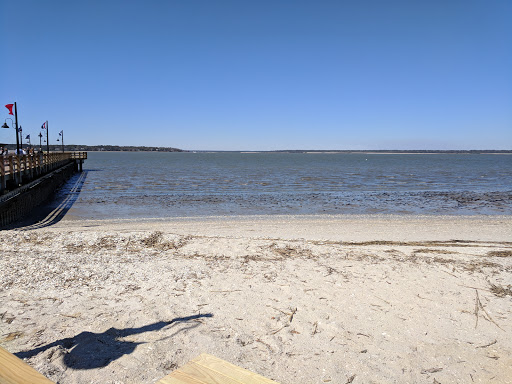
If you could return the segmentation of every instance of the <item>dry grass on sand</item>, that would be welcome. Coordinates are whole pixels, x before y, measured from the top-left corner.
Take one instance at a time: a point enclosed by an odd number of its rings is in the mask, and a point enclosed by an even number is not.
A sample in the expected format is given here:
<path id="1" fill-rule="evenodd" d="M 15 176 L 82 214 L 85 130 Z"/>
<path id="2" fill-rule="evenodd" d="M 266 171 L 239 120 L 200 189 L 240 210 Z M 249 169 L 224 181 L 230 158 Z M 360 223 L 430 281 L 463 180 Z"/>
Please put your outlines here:
<path id="1" fill-rule="evenodd" d="M 512 382 L 512 244 L 505 239 L 511 220 L 505 220 L 505 232 L 482 237 L 482 227 L 474 229 L 481 235 L 470 236 L 470 220 L 460 227 L 466 238 L 445 234 L 419 237 L 420 229 L 405 221 L 401 232 L 396 222 L 376 234 L 377 223 L 366 222 L 367 236 L 344 236 L 366 227 L 343 220 L 328 223 L 322 239 L 319 219 L 292 222 L 284 230 L 282 220 L 272 219 L 251 224 L 219 221 L 213 229 L 211 221 L 191 223 L 65 223 L 49 228 L 28 231 L 14 230 L 1 232 L 0 287 L 0 344 L 58 383 L 152 383 L 204 351 L 283 383 L 382 383 Z M 423 219 L 422 226 L 430 228 L 428 219 Z M 409 232 L 409 238 L 397 234 Z"/>

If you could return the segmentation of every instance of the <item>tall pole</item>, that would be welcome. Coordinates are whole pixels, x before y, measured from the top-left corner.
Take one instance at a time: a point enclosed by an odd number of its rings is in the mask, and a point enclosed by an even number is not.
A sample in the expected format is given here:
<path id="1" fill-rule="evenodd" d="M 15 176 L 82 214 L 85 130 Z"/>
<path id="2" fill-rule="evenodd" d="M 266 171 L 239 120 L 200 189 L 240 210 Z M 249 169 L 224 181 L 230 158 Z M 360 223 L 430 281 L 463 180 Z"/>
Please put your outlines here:
<path id="1" fill-rule="evenodd" d="M 61 133 L 62 141 L 62 152 L 64 152 L 64 134 L 62 129 Z"/>
<path id="2" fill-rule="evenodd" d="M 47 140 L 47 154 L 49 154 L 49 135 L 48 133 L 49 129 L 48 125 L 48 121 L 46 121 L 46 126 L 47 138 L 46 142 Z"/>
<path id="3" fill-rule="evenodd" d="M 18 135 L 19 133 L 19 137 L 20 147 L 21 153 L 23 150 L 23 140 L 22 131 L 22 127 L 20 124 Z"/>
<path id="4" fill-rule="evenodd" d="M 38 136 L 39 136 L 40 140 L 40 146 L 39 151 L 42 151 L 42 133 L 40 132 Z"/>
<path id="5" fill-rule="evenodd" d="M 16 154 L 18 155 L 20 151 L 19 140 L 18 131 L 18 127 L 17 110 L 17 105 L 15 101 L 14 105 L 15 111 L 15 119 L 16 137 Z"/>

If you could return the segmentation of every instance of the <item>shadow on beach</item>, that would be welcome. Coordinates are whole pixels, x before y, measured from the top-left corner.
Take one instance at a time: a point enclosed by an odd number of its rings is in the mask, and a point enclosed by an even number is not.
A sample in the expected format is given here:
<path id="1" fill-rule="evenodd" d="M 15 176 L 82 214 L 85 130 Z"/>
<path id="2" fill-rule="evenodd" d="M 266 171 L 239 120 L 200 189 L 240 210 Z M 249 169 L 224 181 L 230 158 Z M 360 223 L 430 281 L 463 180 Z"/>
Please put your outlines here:
<path id="1" fill-rule="evenodd" d="M 54 347 L 59 347 L 65 350 L 63 361 L 66 366 L 73 369 L 80 370 L 99 368 L 105 367 L 113 361 L 118 359 L 124 355 L 132 353 L 139 344 L 144 344 L 144 342 L 123 341 L 122 338 L 133 335 L 160 330 L 169 325 L 174 325 L 180 323 L 188 323 L 193 320 L 209 317 L 213 317 L 213 314 L 207 313 L 172 319 L 171 321 L 163 321 L 136 328 L 127 328 L 123 329 L 111 328 L 102 333 L 96 333 L 84 331 L 71 338 L 65 338 L 43 346 L 27 351 L 15 353 L 17 357 L 22 359 L 34 357 L 40 353 Z M 194 322 L 187 327 L 178 330 L 173 334 L 157 341 L 171 338 L 180 332 L 198 327 L 202 323 L 198 322 Z"/>
<path id="2" fill-rule="evenodd" d="M 78 198 L 88 174 L 91 171 L 86 170 L 75 175 L 66 182 L 55 194 L 51 200 L 35 208 L 33 212 L 27 217 L 18 222 L 12 224 L 4 229 L 13 229 L 28 230 L 42 228 L 56 224 L 63 218 Z"/>

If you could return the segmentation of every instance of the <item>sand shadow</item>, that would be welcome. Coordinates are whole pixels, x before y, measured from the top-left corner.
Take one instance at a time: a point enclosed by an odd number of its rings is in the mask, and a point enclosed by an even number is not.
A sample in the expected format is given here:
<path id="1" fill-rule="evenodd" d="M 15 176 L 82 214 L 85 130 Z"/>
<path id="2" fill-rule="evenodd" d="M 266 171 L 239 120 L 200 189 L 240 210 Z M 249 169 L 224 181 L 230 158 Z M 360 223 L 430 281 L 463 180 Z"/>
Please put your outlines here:
<path id="1" fill-rule="evenodd" d="M 78 173 L 74 175 L 56 191 L 52 198 L 47 202 L 35 208 L 29 216 L 16 223 L 12 223 L 4 229 L 12 229 L 29 230 L 47 227 L 58 223 L 66 214 L 78 198 L 88 174 L 89 170 Z"/>
<path id="2" fill-rule="evenodd" d="M 170 336 L 164 338 L 159 340 L 163 340 L 174 336 L 178 333 L 186 330 L 195 328 L 201 324 L 200 322 L 189 323 L 190 322 L 197 319 L 208 317 L 213 317 L 213 314 L 207 313 L 178 318 L 168 321 L 164 321 L 158 322 L 137 328 L 127 328 L 123 329 L 111 328 L 102 333 L 82 332 L 75 336 L 70 338 L 61 339 L 54 342 L 31 350 L 14 353 L 20 359 L 30 358 L 53 347 L 59 347 L 64 349 L 63 363 L 69 368 L 79 370 L 101 368 L 118 359 L 124 355 L 132 353 L 139 344 L 144 344 L 144 342 L 125 341 L 121 338 L 142 333 L 160 330 L 167 326 L 182 323 L 188 323 L 191 325 L 180 329 Z"/>

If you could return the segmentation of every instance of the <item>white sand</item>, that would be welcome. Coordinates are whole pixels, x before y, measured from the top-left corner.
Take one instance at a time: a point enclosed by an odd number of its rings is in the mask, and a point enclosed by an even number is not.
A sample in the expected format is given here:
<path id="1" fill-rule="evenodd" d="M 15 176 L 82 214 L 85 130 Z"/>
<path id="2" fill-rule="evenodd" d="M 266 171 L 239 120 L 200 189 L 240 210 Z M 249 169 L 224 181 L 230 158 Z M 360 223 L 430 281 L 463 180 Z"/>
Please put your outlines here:
<path id="1" fill-rule="evenodd" d="M 39 229 L 2 231 L 0 267 L 0 346 L 27 359 L 28 363 L 58 383 L 152 383 L 204 351 L 283 383 L 451 383 L 512 383 L 512 245 L 512 217 L 274 216 L 270 217 L 215 218 L 132 221 L 83 221 L 63 220 L 56 225 Z"/>

